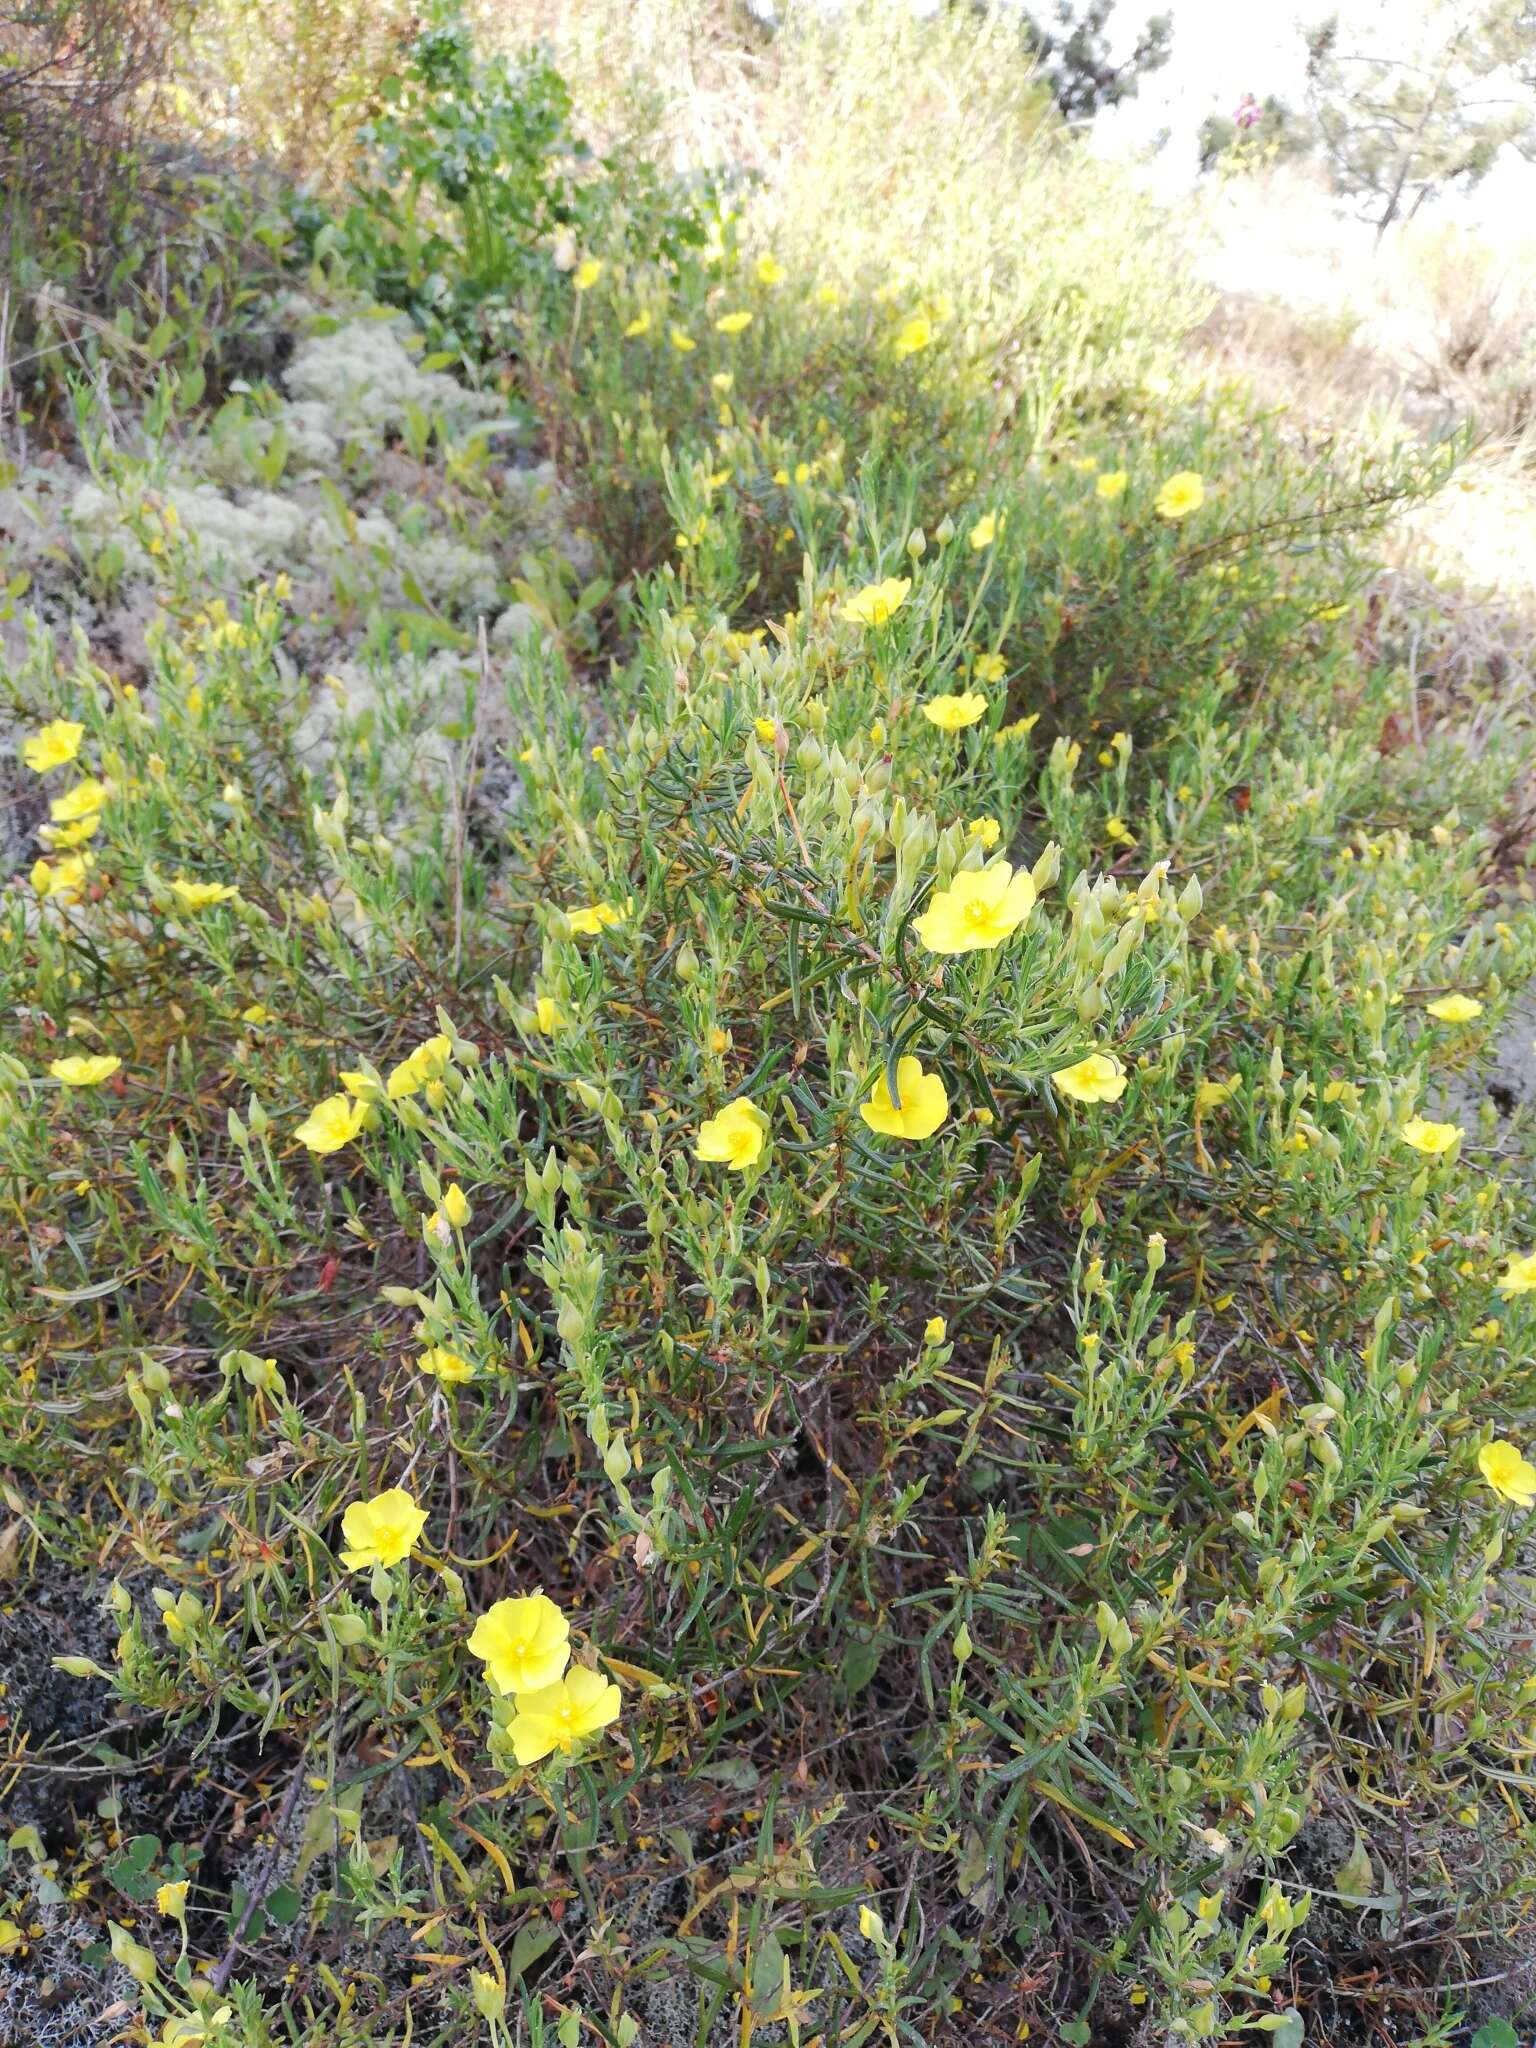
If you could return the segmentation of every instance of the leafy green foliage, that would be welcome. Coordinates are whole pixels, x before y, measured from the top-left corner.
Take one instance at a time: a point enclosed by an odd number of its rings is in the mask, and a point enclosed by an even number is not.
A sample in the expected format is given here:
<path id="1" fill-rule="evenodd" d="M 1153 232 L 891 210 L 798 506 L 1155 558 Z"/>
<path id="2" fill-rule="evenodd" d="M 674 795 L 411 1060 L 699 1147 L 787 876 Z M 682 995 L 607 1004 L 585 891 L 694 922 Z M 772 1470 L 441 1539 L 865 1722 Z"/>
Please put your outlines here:
<path id="1" fill-rule="evenodd" d="M 683 253 L 704 239 L 696 204 L 645 164 L 597 158 L 574 128 L 569 93 L 558 71 L 537 52 L 518 60 L 481 52 L 458 6 L 444 5 L 407 47 L 401 67 L 379 84 L 380 108 L 357 136 L 364 167 L 339 215 L 313 202 L 301 203 L 296 216 L 316 257 L 363 277 L 374 296 L 411 313 L 435 348 L 474 362 L 517 346 L 518 310 L 556 290 L 578 251 L 621 234 L 675 271 Z"/>
<path id="2" fill-rule="evenodd" d="M 466 431 L 415 397 L 303 487 L 270 384 L 205 400 L 177 378 L 77 386 L 73 427 L 108 510 L 75 541 L 90 603 L 140 599 L 149 620 L 137 678 L 34 618 L 12 685 L 25 736 L 68 722 L 18 775 L 45 851 L 2 899 L 0 1415 L 16 1604 L 58 1634 L 50 1735 L 26 1694 L 23 1787 L 70 1773 L 71 1837 L 13 1839 L 0 1900 L 21 1947 L 67 1878 L 158 2033 L 197 2013 L 211 2041 L 557 2038 L 926 2042 L 1052 2028 L 1078 2043 L 1149 2014 L 1175 2038 L 1326 2035 L 1330 1978 L 1380 1932 L 1459 1979 L 1472 1941 L 1518 1928 L 1531 1903 L 1531 1821 L 1508 1791 L 1533 1737 L 1520 1512 L 1482 1476 L 1479 1451 L 1530 1426 L 1530 1210 L 1515 1125 L 1449 1104 L 1532 976 L 1536 930 L 1504 825 L 1530 751 L 1518 714 L 1485 707 L 1497 743 L 1471 751 L 1449 725 L 1387 746 L 1404 685 L 1360 598 L 1380 522 L 1436 484 L 1458 450 L 1328 460 L 1175 370 L 1167 252 L 1084 190 L 1052 239 L 1002 258 L 971 306 L 953 288 L 981 190 L 892 277 L 827 219 L 713 211 L 707 240 L 632 244 L 611 191 L 581 245 L 595 271 L 554 267 L 541 213 L 570 112 L 554 82 L 526 119 L 528 182 L 487 225 L 464 214 L 510 71 L 434 167 L 430 139 L 480 71 L 399 115 L 451 296 L 476 333 L 507 237 L 522 382 L 602 563 L 573 535 L 510 539 L 493 399 Z M 617 1722 L 519 1765 L 520 1698 L 491 1688 L 476 1619 L 540 1589 L 569 1624 L 576 1667 L 620 1688 Z M 310 509 L 305 572 L 232 577 L 177 512 L 188 453 Z M 496 552 L 511 629 L 431 598 L 427 512 Z M 974 951 L 938 951 L 946 917 L 1005 860 L 1018 915 Z M 414 1547 L 368 1555 L 352 1509 L 398 1487 L 425 1519 Z M 385 541 L 343 491 L 370 461 L 409 480 Z M 909 1086 L 911 1058 L 942 1085 L 942 1115 L 921 1138 L 880 1127 Z M 734 1163 L 704 1133 L 743 1101 L 754 1110 Z M 1059 167 L 1009 156 L 1038 212 Z M 1393 1987 L 1444 2034 L 1435 1988 Z M 379 286 L 410 298 L 389 230 Z M 186 1929 L 153 1899 L 186 1878 Z"/>

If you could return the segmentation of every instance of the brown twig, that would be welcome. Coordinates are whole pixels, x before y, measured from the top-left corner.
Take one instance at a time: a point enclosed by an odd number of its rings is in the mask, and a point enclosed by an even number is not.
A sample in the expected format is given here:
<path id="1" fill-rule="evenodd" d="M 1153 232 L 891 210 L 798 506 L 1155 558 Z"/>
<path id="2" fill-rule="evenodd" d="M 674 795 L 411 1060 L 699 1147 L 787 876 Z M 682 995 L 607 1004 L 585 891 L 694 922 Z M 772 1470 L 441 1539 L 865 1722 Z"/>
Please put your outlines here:
<path id="1" fill-rule="evenodd" d="M 232 1973 L 243 1938 L 257 1910 L 271 1891 L 287 1825 L 293 1811 L 303 1779 L 305 1759 L 302 1753 L 291 1776 L 275 1826 L 272 1845 L 264 1861 L 258 1878 L 253 1881 L 249 1895 L 225 1953 L 214 1972 L 212 1980 L 216 1992 L 224 1990 Z"/>

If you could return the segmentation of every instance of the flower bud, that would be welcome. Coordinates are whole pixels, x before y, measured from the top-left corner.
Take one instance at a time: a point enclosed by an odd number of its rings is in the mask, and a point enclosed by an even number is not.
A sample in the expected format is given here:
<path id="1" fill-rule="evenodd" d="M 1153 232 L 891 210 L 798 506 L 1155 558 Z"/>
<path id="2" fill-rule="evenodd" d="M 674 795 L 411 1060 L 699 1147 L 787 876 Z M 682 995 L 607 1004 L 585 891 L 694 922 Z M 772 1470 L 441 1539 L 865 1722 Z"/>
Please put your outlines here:
<path id="1" fill-rule="evenodd" d="M 1042 893 L 1053 885 L 1059 877 L 1061 862 L 1061 848 L 1055 840 L 1048 842 L 1031 869 L 1031 878 L 1037 892 Z"/>
<path id="2" fill-rule="evenodd" d="M 491 2022 L 502 2020 L 505 2012 L 506 1994 L 504 1985 L 491 1972 L 476 1969 L 471 1972 L 471 1987 L 474 2003 L 481 2016 Z"/>

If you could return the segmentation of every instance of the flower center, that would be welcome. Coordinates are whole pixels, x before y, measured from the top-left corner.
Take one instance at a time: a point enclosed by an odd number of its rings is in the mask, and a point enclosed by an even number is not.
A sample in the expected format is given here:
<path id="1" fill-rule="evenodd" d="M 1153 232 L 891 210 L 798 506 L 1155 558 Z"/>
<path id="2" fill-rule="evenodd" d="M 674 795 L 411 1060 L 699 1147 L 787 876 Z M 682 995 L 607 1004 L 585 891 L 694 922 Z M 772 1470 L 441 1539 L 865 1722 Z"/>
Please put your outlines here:
<path id="1" fill-rule="evenodd" d="M 975 900 L 966 905 L 964 916 L 969 925 L 979 927 L 984 926 L 990 922 L 991 911 L 988 904 L 980 900 Z"/>

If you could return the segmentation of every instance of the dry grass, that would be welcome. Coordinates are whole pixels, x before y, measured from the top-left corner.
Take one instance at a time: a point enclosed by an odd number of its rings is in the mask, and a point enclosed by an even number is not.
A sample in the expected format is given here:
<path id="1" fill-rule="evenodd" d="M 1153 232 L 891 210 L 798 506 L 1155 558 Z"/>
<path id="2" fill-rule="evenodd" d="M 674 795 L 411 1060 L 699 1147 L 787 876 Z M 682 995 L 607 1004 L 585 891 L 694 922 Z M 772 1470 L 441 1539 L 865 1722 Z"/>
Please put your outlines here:
<path id="1" fill-rule="evenodd" d="M 1193 338 L 1199 354 L 1221 374 L 1245 378 L 1268 404 L 1287 408 L 1302 430 L 1381 444 L 1406 438 L 1430 439 L 1472 426 L 1478 445 L 1446 488 L 1404 520 L 1390 543 L 1395 573 L 1404 579 L 1393 605 L 1422 603 L 1435 592 L 1436 640 L 1465 634 L 1469 644 L 1450 666 L 1487 674 L 1485 640 L 1502 650 L 1492 667 L 1505 689 L 1528 678 L 1523 661 L 1510 658 L 1509 618 L 1536 603 L 1536 239 L 1497 242 L 1457 223 L 1420 219 L 1392 233 L 1377 251 L 1369 230 L 1340 216 L 1322 186 L 1304 171 L 1285 165 L 1256 178 L 1212 185 L 1195 207 L 1193 247 L 1196 265 L 1221 295 L 1217 307 Z"/>

